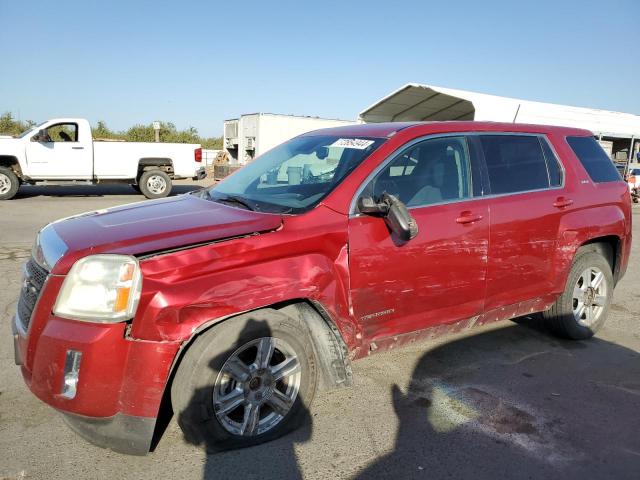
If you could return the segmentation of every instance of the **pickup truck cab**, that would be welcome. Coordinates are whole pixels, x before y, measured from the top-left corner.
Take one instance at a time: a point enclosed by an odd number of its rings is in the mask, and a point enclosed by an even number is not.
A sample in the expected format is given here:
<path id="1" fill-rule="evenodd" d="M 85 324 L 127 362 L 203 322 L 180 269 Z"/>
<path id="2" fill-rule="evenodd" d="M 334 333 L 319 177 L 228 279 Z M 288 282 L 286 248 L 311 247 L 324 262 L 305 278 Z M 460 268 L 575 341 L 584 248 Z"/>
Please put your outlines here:
<path id="1" fill-rule="evenodd" d="M 589 339 L 605 322 L 615 286 L 626 271 L 631 243 L 630 191 L 589 131 L 546 126 L 464 122 L 360 124 L 306 133 L 275 148 L 213 187 L 186 195 L 88 213 L 52 223 L 39 232 L 26 270 L 13 324 L 16 358 L 28 387 L 36 396 L 62 413 L 73 429 L 97 444 L 125 453 L 147 453 L 162 402 L 169 400 L 188 441 L 214 449 L 251 445 L 278 437 L 301 423 L 317 389 L 351 385 L 351 360 L 421 339 L 534 313 L 557 334 L 574 339 Z"/>
<path id="2" fill-rule="evenodd" d="M 21 184 L 47 183 L 52 184 L 122 183 L 131 184 L 148 198 L 160 198 L 171 194 L 172 180 L 187 178 L 200 179 L 207 175 L 201 164 L 202 152 L 199 144 L 152 143 L 107 141 L 93 141 L 89 121 L 78 118 L 60 118 L 50 120 L 31 128 L 16 138 L 0 136 L 0 200 L 13 199 Z"/>

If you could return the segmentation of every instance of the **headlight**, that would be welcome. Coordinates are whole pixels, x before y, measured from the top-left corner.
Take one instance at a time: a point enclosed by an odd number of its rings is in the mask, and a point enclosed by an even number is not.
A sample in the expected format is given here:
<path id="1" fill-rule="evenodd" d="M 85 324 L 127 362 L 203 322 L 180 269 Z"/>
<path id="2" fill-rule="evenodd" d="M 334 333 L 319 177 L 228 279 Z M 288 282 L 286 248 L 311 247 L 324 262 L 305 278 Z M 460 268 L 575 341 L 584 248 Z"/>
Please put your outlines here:
<path id="1" fill-rule="evenodd" d="M 138 261 L 133 257 L 121 255 L 102 254 L 85 257 L 77 261 L 65 279 L 53 310 L 54 314 L 64 318 L 104 323 L 115 323 L 133 318 L 139 301 L 142 282 Z"/>

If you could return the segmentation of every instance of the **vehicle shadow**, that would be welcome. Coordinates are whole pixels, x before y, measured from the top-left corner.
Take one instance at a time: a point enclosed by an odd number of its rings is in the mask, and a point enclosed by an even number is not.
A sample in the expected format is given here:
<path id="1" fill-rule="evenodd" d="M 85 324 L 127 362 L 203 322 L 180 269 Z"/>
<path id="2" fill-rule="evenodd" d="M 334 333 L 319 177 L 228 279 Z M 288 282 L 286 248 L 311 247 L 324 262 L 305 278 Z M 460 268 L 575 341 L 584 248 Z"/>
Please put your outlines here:
<path id="1" fill-rule="evenodd" d="M 296 430 L 277 439 L 251 447 L 243 448 L 239 445 L 214 443 L 212 439 L 202 434 L 202 427 L 219 435 L 224 431 L 217 419 L 213 407 L 211 384 L 215 382 L 217 369 L 247 340 L 239 341 L 245 336 L 244 331 L 260 331 L 260 337 L 271 337 L 271 330 L 266 322 L 258 320 L 249 320 L 236 341 L 231 343 L 226 351 L 209 362 L 212 373 L 211 378 L 204 387 L 197 389 L 193 394 L 187 407 L 177 415 L 177 421 L 183 430 L 183 437 L 187 443 L 204 448 L 207 453 L 203 471 L 203 479 L 235 478 L 240 479 L 299 479 L 303 478 L 294 449 L 294 445 L 306 442 L 311 438 L 312 426 L 312 418 L 307 408 L 300 404 L 302 410 L 299 416 L 301 427 Z M 243 406 L 235 413 L 239 422 L 242 417 Z M 203 409 L 208 420 L 202 421 Z M 198 421 L 201 428 L 191 428 Z M 261 414 L 267 415 L 268 411 Z"/>
<path id="2" fill-rule="evenodd" d="M 106 184 L 104 185 L 73 185 L 69 186 L 43 185 L 22 185 L 18 191 L 14 199 L 26 198 L 42 196 L 59 197 L 99 197 L 121 195 L 129 195 L 133 197 L 145 198 L 142 194 L 136 191 L 132 186 L 125 184 Z M 201 189 L 201 185 L 193 184 L 195 185 L 173 185 L 172 191 L 170 196 L 173 196 Z"/>
<path id="3" fill-rule="evenodd" d="M 464 337 L 438 346 L 422 356 L 417 363 L 406 389 L 394 384 L 391 394 L 399 425 L 393 451 L 373 462 L 356 477 L 360 479 L 457 478 L 637 478 L 640 471 L 640 353 L 598 338 L 582 342 L 559 340 L 544 332 L 535 318 L 518 319 L 519 324 Z"/>

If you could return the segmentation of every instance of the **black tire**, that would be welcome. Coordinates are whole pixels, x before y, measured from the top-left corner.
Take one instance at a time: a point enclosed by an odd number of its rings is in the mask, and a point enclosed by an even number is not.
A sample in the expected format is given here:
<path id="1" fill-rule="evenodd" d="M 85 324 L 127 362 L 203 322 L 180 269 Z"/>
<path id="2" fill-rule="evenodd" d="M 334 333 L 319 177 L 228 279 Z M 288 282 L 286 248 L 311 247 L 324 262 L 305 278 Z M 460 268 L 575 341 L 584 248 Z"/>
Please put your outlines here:
<path id="1" fill-rule="evenodd" d="M 309 408 L 314 396 L 318 380 L 318 368 L 309 331 L 304 323 L 272 309 L 263 309 L 229 319 L 207 331 L 196 339 L 184 354 L 172 383 L 171 390 L 172 407 L 186 439 L 190 443 L 204 447 L 210 451 L 216 451 L 251 446 L 275 439 L 310 421 Z M 252 342 L 265 337 L 271 337 L 292 347 L 299 363 L 299 389 L 296 397 L 287 413 L 270 429 L 250 435 L 242 435 L 232 432 L 218 417 L 214 405 L 215 385 L 225 375 L 220 373 L 228 359 Z M 265 421 L 272 409 L 269 405 L 271 395 L 264 395 L 257 422 Z M 221 416 L 235 414 L 241 419 L 246 412 L 246 407 L 242 404 Z M 254 378 L 249 377 L 244 383 L 233 384 L 235 389 L 239 388 L 245 393 Z M 277 382 L 264 384 L 276 388 Z M 278 351 L 275 346 L 274 358 Z M 247 394 L 243 393 L 243 398 L 247 399 Z"/>
<path id="2" fill-rule="evenodd" d="M 551 309 L 543 313 L 547 326 L 555 333 L 561 337 L 578 340 L 587 339 L 593 336 L 605 323 L 609 310 L 613 294 L 614 284 L 610 264 L 599 252 L 587 251 L 577 255 L 573 263 L 564 292 L 556 301 Z M 583 272 L 590 268 L 596 268 L 604 274 L 603 282 L 605 282 L 606 292 L 604 304 L 595 321 L 587 326 L 580 323 L 574 315 L 574 289 Z"/>
<path id="3" fill-rule="evenodd" d="M 0 167 L 0 193 L 0 200 L 8 200 L 14 197 L 18 191 L 20 184 L 19 179 L 12 169 L 5 167 Z"/>
<path id="4" fill-rule="evenodd" d="M 163 170 L 150 170 L 143 173 L 140 178 L 139 185 L 141 193 L 150 199 L 164 198 L 170 194 L 172 187 L 172 182 L 169 176 Z M 155 179 L 157 187 L 153 186 Z M 161 188 L 162 184 L 165 188 Z"/>

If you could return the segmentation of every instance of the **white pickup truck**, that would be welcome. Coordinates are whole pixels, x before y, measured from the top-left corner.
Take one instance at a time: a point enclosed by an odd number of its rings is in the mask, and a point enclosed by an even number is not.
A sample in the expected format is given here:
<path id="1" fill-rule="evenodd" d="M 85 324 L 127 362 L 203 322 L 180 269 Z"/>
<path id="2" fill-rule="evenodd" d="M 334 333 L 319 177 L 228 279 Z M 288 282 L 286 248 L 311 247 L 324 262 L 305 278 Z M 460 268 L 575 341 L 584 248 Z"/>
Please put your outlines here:
<path id="1" fill-rule="evenodd" d="M 10 199 L 16 194 L 21 184 L 45 183 L 49 184 L 128 183 L 149 198 L 160 198 L 169 195 L 172 187 L 172 180 L 188 178 L 201 179 L 207 175 L 201 163 L 203 149 L 197 144 L 153 143 L 106 141 L 93 141 L 89 121 L 78 118 L 59 118 L 50 120 L 31 128 L 17 137 L 0 137 L 0 200 Z"/>

